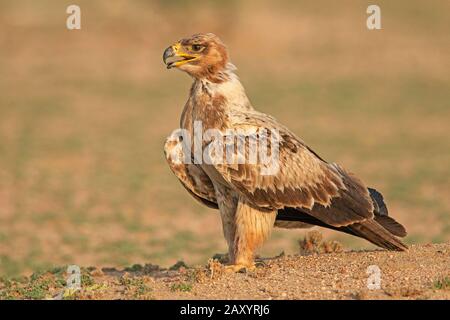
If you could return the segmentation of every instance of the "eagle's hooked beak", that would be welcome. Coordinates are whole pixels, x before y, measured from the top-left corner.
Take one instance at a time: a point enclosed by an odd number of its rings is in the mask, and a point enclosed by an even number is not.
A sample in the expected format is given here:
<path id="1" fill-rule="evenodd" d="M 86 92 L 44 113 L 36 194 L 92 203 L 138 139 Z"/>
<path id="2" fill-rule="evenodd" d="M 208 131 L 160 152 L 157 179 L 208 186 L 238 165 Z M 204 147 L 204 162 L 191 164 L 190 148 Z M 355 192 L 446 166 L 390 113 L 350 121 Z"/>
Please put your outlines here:
<path id="1" fill-rule="evenodd" d="M 190 61 L 194 60 L 198 58 L 198 55 L 186 54 L 188 53 L 183 52 L 182 47 L 180 43 L 177 43 L 167 48 L 166 48 L 163 54 L 163 61 L 166 65 L 167 69 L 173 68 L 174 67 L 178 67 Z"/>

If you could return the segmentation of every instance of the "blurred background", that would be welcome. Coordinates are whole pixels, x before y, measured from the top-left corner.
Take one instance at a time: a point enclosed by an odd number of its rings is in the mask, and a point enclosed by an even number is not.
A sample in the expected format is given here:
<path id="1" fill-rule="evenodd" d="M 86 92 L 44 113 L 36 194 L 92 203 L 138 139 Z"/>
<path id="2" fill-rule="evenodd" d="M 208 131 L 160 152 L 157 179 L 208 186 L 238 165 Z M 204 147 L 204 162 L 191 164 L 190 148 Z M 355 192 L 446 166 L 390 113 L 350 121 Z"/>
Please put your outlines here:
<path id="1" fill-rule="evenodd" d="M 218 212 L 200 205 L 184 190 L 166 164 L 163 152 L 164 139 L 176 128 L 191 82 L 188 76 L 174 70 L 167 71 L 162 62 L 162 51 L 179 38 L 200 32 L 215 32 L 228 45 L 234 64 L 252 102 L 257 109 L 271 114 L 294 131 L 325 159 L 339 163 L 361 177 L 367 184 L 383 192 L 392 215 L 408 228 L 408 244 L 450 241 L 450 2 L 445 0 L 375 1 L 381 8 L 382 30 L 369 31 L 366 27 L 366 8 L 373 1 L 192 1 L 170 0 L 100 1 L 0 0 L 0 275 L 18 275 L 57 265 L 70 264 L 121 267 L 136 263 L 152 263 L 166 266 L 183 259 L 188 265 L 203 263 L 216 252 L 227 252 Z M 305 231 L 278 229 L 260 252 L 265 256 L 296 252 Z M 367 242 L 326 230 L 325 238 L 339 241 L 348 249 L 374 248 Z M 71 4 L 80 5 L 82 17 L 81 30 L 66 30 L 66 8 Z"/>

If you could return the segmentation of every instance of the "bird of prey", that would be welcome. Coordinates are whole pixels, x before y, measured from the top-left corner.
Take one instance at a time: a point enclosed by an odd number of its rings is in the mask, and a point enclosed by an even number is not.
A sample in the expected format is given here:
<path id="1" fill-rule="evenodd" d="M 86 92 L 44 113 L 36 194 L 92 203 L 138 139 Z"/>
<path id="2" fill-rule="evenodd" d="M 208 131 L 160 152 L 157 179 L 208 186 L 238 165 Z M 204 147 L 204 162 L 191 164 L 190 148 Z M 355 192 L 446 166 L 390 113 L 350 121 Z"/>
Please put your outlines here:
<path id="1" fill-rule="evenodd" d="M 223 232 L 228 245 L 229 269 L 234 270 L 254 268 L 254 252 L 268 237 L 273 227 L 290 228 L 307 228 L 315 225 L 336 230 L 363 238 L 380 247 L 401 252 L 408 247 L 397 238 L 406 236 L 406 230 L 402 225 L 389 216 L 382 195 L 373 188 L 368 188 L 360 179 L 337 164 L 325 161 L 297 136 L 273 117 L 255 110 L 251 104 L 241 83 L 235 73 L 236 68 L 230 62 L 227 48 L 217 36 L 211 33 L 205 33 L 183 38 L 167 48 L 163 54 L 163 61 L 168 69 L 176 68 L 187 73 L 193 80 L 189 96 L 181 115 L 180 128 L 190 135 L 191 139 L 174 132 L 165 142 L 164 150 L 170 168 L 190 194 L 204 205 L 219 210 L 222 222 Z M 202 153 L 211 157 L 208 162 L 199 160 L 196 146 L 192 147 L 197 138 L 195 126 L 200 123 L 203 131 L 214 130 L 226 137 L 230 131 L 257 132 L 266 132 L 265 138 L 276 137 L 277 166 L 273 172 L 262 172 L 269 166 L 268 162 L 235 161 L 214 161 L 214 155 L 220 147 Z M 246 156 L 256 144 L 250 144 L 248 137 L 243 139 L 244 149 L 233 146 L 228 149 L 228 142 L 219 145 L 236 157 Z M 201 150 L 207 150 L 216 140 L 212 138 L 207 139 L 203 137 L 199 143 Z"/>

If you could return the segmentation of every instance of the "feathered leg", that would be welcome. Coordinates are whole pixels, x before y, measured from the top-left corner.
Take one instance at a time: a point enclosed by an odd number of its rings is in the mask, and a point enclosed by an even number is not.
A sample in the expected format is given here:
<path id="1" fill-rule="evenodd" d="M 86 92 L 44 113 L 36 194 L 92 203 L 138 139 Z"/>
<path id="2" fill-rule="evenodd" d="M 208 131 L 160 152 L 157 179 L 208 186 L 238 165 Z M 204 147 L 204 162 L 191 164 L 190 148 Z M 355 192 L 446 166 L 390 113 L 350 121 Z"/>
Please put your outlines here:
<path id="1" fill-rule="evenodd" d="M 276 212 L 266 212 L 258 210 L 250 206 L 243 200 L 239 198 L 235 216 L 235 229 L 234 240 L 230 251 L 234 251 L 233 254 L 234 260 L 230 261 L 236 271 L 243 267 L 248 268 L 253 268 L 255 252 L 269 236 L 274 226 L 276 216 Z"/>
<path id="2" fill-rule="evenodd" d="M 222 222 L 224 236 L 228 244 L 229 264 L 227 270 L 238 271 L 243 268 L 250 269 L 254 267 L 254 258 L 255 252 L 269 236 L 274 226 L 276 216 L 276 212 L 269 212 L 257 210 L 249 205 L 244 199 L 236 197 L 234 191 L 220 186 L 216 186 L 216 193 L 220 211 Z"/>
<path id="3" fill-rule="evenodd" d="M 229 261 L 231 262 L 235 260 L 234 251 L 234 241 L 236 233 L 235 215 L 238 203 L 238 199 L 230 189 L 219 186 L 215 186 L 217 200 L 221 217 L 223 233 L 228 246 L 228 253 Z"/>

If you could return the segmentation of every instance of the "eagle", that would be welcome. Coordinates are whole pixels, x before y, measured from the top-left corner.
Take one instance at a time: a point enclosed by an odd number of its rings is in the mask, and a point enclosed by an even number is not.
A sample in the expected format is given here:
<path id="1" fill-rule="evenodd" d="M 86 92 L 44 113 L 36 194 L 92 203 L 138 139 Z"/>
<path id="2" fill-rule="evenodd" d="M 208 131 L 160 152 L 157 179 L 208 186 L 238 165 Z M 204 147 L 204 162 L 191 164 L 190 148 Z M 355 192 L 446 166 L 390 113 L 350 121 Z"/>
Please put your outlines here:
<path id="1" fill-rule="evenodd" d="M 188 99 L 181 114 L 180 125 L 165 141 L 164 150 L 167 161 L 172 171 L 191 195 L 202 204 L 219 211 L 224 235 L 228 246 L 229 270 L 254 269 L 255 252 L 269 236 L 273 227 L 288 228 L 305 228 L 320 226 L 363 238 L 378 246 L 389 250 L 404 251 L 408 247 L 397 238 L 406 236 L 406 229 L 389 215 L 382 195 L 377 190 L 368 187 L 357 177 L 338 164 L 325 161 L 295 134 L 271 116 L 255 110 L 245 92 L 244 88 L 235 72 L 236 68 L 230 61 L 227 48 L 216 34 L 206 33 L 183 38 L 167 48 L 163 54 L 163 61 L 168 69 L 178 69 L 188 74 L 193 80 Z M 244 161 L 261 144 L 264 139 L 266 146 L 263 152 L 256 153 L 256 161 Z M 270 162 L 263 156 L 277 155 Z M 228 155 L 226 160 L 223 156 L 224 151 Z M 215 134 L 202 135 L 209 131 Z M 197 133 L 200 126 L 202 134 Z"/>

